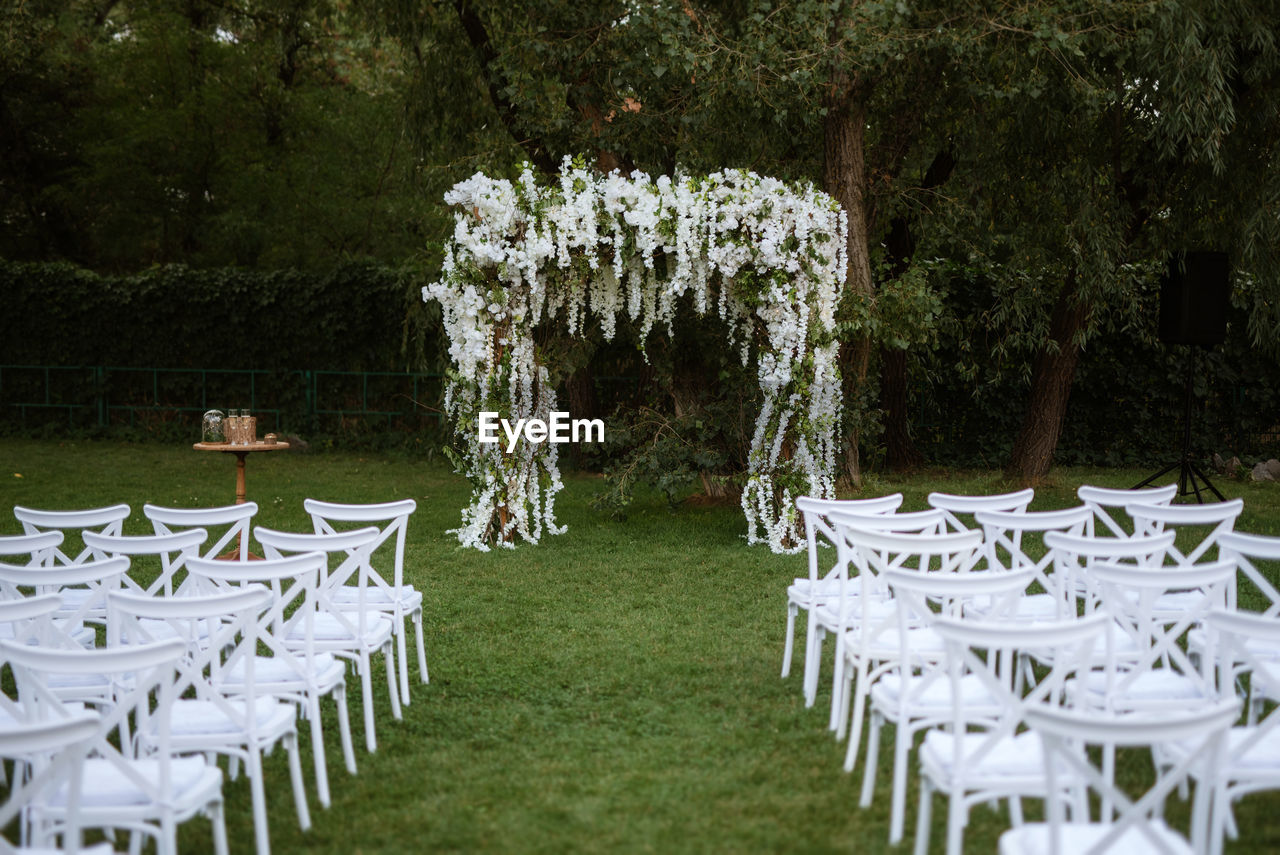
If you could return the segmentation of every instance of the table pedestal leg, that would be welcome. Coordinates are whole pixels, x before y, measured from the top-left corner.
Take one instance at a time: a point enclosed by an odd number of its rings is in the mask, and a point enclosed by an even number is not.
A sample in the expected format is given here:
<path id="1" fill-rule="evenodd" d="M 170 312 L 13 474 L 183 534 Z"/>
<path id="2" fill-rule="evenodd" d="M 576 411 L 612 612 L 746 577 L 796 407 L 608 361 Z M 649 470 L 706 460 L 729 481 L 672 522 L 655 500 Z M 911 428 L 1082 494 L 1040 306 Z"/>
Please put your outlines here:
<path id="1" fill-rule="evenodd" d="M 248 452 L 234 452 L 237 459 L 236 468 L 236 483 L 235 504 L 242 504 L 246 502 L 245 471 L 245 463 Z"/>

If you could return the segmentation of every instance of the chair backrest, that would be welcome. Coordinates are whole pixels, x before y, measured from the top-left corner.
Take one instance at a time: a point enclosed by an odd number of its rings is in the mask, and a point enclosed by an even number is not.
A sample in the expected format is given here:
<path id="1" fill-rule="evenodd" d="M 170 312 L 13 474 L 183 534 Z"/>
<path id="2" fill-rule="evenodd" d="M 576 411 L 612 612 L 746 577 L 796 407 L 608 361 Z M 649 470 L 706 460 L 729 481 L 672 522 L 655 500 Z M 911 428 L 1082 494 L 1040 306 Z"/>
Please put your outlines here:
<path id="1" fill-rule="evenodd" d="M 1280 614 L 1280 591 L 1270 579 L 1278 578 L 1275 562 L 1280 562 L 1280 537 L 1233 532 L 1220 536 L 1219 541 L 1220 556 L 1235 561 L 1239 574 L 1249 585 L 1242 595 L 1237 593 L 1237 588 L 1233 585 L 1229 595 L 1230 608 L 1240 608 L 1250 611 L 1259 611 L 1271 617 Z"/>
<path id="2" fill-rule="evenodd" d="M 260 642 L 274 658 L 286 663 L 297 677 L 298 686 L 305 688 L 315 673 L 314 663 L 317 652 L 315 641 L 315 618 L 317 610 L 319 579 L 326 565 L 326 555 L 314 552 L 280 558 L 268 558 L 264 560 L 217 560 L 197 557 L 188 560 L 188 573 L 205 581 L 199 589 L 228 591 L 265 585 L 271 592 L 269 607 L 257 616 L 257 633 Z M 286 642 L 291 637 L 303 639 L 301 648 L 295 648 Z"/>
<path id="3" fill-rule="evenodd" d="M 327 502 L 309 498 L 304 500 L 304 508 L 311 516 L 315 533 L 322 535 L 336 534 L 343 530 L 349 530 L 354 526 L 362 527 L 372 524 L 380 531 L 370 548 L 370 582 L 382 590 L 391 603 L 397 600 L 397 593 L 403 584 L 404 551 L 409 517 L 416 509 L 416 500 L 410 499 L 382 503 L 350 504 Z M 385 557 L 389 551 L 383 548 L 388 542 L 393 544 L 389 557 Z"/>
<path id="4" fill-rule="evenodd" d="M 170 742 L 171 715 L 178 664 L 184 654 L 185 645 L 181 640 L 171 639 L 150 644 L 98 649 L 51 649 L 0 641 L 0 656 L 12 667 L 20 702 L 33 719 L 66 719 L 76 714 L 64 704 L 49 684 L 57 675 L 109 677 L 114 687 L 114 706 L 101 714 L 89 751 L 111 763 L 113 774 L 127 779 L 153 803 L 163 805 L 174 803 Z M 118 748 L 109 737 L 130 719 L 136 730 L 156 733 L 156 751 L 149 756 L 156 762 L 156 775 L 143 774 L 129 762 L 134 758 L 134 747 L 127 742 Z"/>
<path id="5" fill-rule="evenodd" d="M 947 651 L 944 663 L 952 686 L 951 733 L 970 734 L 976 728 L 982 732 L 979 743 L 966 745 L 963 740 L 953 740 L 952 772 L 962 781 L 968 768 L 975 767 L 1023 724 L 1023 712 L 1030 705 L 1071 703 L 1078 694 L 1069 690 L 1072 681 L 1096 667 L 1108 668 L 1110 618 L 1100 612 L 1090 616 L 1053 621 L 1026 622 L 937 616 L 929 625 L 942 638 Z M 991 696 L 1000 700 L 1004 712 L 993 726 L 981 716 L 974 716 L 961 688 L 962 679 L 971 675 L 978 678 Z M 1046 668 L 1028 669 L 1021 675 L 1009 672 L 1019 667 L 1020 656 L 1034 650 Z M 1029 674 L 1036 682 L 1024 691 L 1018 678 Z"/>
<path id="6" fill-rule="evenodd" d="M 238 731 L 252 735 L 257 732 L 258 718 L 253 712 L 252 702 L 257 696 L 254 664 L 258 650 L 260 615 L 268 608 L 274 596 L 268 587 L 258 584 L 212 594 L 196 594 L 180 597 L 156 597 L 125 592 L 112 593 L 109 597 L 110 623 L 116 644 L 144 644 L 153 641 L 154 621 L 158 621 L 186 644 L 186 654 L 178 664 L 177 696 L 193 692 L 196 700 L 211 703 Z M 243 679 L 235 680 L 235 692 L 224 692 L 225 676 L 239 665 Z M 248 699 L 249 703 L 234 704 L 229 701 L 230 695 Z"/>
<path id="7" fill-rule="evenodd" d="M 0 536 L 0 556 L 7 559 L 24 555 L 28 557 L 26 563 L 37 565 L 54 563 L 54 551 L 63 543 L 64 535 L 59 529 L 41 533 Z"/>
<path id="8" fill-rule="evenodd" d="M 1109 707 L 1124 700 L 1124 711 L 1141 708 L 1142 702 L 1134 699 L 1131 691 L 1150 671 L 1168 669 L 1181 677 L 1185 685 L 1194 686 L 1196 695 L 1183 697 L 1180 703 L 1195 704 L 1218 696 L 1212 638 L 1209 644 L 1210 653 L 1198 663 L 1193 662 L 1186 651 L 1186 633 L 1194 627 L 1203 625 L 1211 612 L 1225 606 L 1227 586 L 1235 571 L 1235 564 L 1228 559 L 1184 567 L 1144 567 L 1098 561 L 1090 570 L 1104 609 L 1119 630 L 1130 636 L 1132 651 L 1121 658 L 1119 667 L 1108 671 L 1104 701 Z M 1180 594 L 1175 607 L 1162 605 L 1161 599 L 1173 593 Z M 1170 698 L 1162 696 L 1154 702 L 1159 709 L 1168 704 Z"/>
<path id="9" fill-rule="evenodd" d="M 145 515 L 151 522 L 156 534 L 163 535 L 200 527 L 216 537 L 211 542 L 207 542 L 201 554 L 203 558 L 215 558 L 234 547 L 232 541 L 239 539 L 234 545 L 239 559 L 246 561 L 249 557 L 249 532 L 251 521 L 259 508 L 255 502 L 249 501 L 244 503 L 207 508 L 174 508 L 145 504 L 143 510 Z"/>
<path id="10" fill-rule="evenodd" d="M 379 538 L 380 530 L 372 526 L 348 531 L 325 534 L 282 532 L 255 526 L 254 537 L 263 547 L 267 557 L 280 558 L 287 554 L 320 552 L 326 556 L 326 568 L 322 573 L 316 594 L 318 610 L 334 617 L 352 638 L 363 638 L 372 620 L 376 617 L 367 599 L 368 586 L 372 576 L 370 555 Z M 354 602 L 342 602 L 336 595 L 339 589 L 353 582 L 357 592 Z"/>
<path id="11" fill-rule="evenodd" d="M 1064 597 L 1072 598 L 1087 594 L 1091 591 L 1090 567 L 1101 561 L 1119 562 L 1151 567 L 1163 565 L 1164 557 L 1175 538 L 1175 533 L 1170 531 L 1152 535 L 1139 535 L 1123 538 L 1071 534 L 1058 531 L 1044 533 L 1044 542 L 1052 557 L 1055 584 Z M 1097 604 L 1096 590 L 1086 603 Z"/>
<path id="12" fill-rule="evenodd" d="M 1081 536 L 1092 512 L 1084 505 L 1061 510 L 1013 512 L 1003 511 L 975 511 L 975 522 L 982 528 L 989 569 L 1019 569 L 1025 567 L 1036 567 L 1038 579 L 1046 591 L 1054 591 L 1055 587 L 1048 577 L 1048 569 L 1052 563 L 1052 552 L 1043 545 L 1043 534 L 1054 531 Z M 1029 533 L 1038 535 L 1034 544 L 1040 548 L 1038 557 L 1033 557 L 1034 548 L 1029 552 L 1023 537 Z"/>
<path id="13" fill-rule="evenodd" d="M 180 592 L 185 581 L 184 565 L 188 558 L 199 555 L 199 547 L 208 537 L 204 529 L 196 528 L 171 534 L 157 535 L 128 536 L 103 534 L 85 531 L 83 535 L 85 544 L 97 552 L 113 556 L 128 556 L 131 560 L 147 556 L 159 558 L 160 568 L 158 577 L 144 583 L 139 577 L 141 569 L 135 561 L 131 566 L 131 579 L 148 595 L 174 596 L 175 588 Z M 178 578 L 179 572 L 183 572 L 183 578 Z"/>
<path id="14" fill-rule="evenodd" d="M 1088 535 L 1103 534 L 1098 529 L 1098 523 L 1109 536 L 1122 537 L 1128 536 L 1131 532 L 1112 515 L 1112 511 L 1121 510 L 1134 503 L 1158 504 L 1169 504 L 1177 494 L 1177 484 L 1171 484 L 1160 487 L 1136 489 L 1107 488 L 1083 484 L 1077 491 L 1078 499 L 1093 511 L 1094 519 L 1085 530 Z"/>
<path id="15" fill-rule="evenodd" d="M 960 531 L 975 527 L 976 523 L 972 525 L 974 514 L 980 511 L 1024 512 L 1034 497 L 1034 489 L 1026 488 L 1018 491 L 987 495 L 965 495 L 931 492 L 926 499 L 930 507 L 944 511 L 950 529 Z M 961 514 L 969 518 L 968 522 L 959 518 Z"/>
<path id="16" fill-rule="evenodd" d="M 65 598 L 55 615 L 54 627 L 63 627 L 64 633 L 73 630 L 87 620 L 106 620 L 107 592 L 119 589 L 126 582 L 130 561 L 125 555 L 111 558 L 75 564 L 47 567 L 0 564 L 0 590 L 11 597 L 26 596 L 27 590 L 36 594 L 61 594 L 68 588 L 83 589 L 86 593 L 73 599 Z M 58 640 L 79 647 L 68 634 Z"/>
<path id="17" fill-rule="evenodd" d="M 0 757 L 27 763 L 30 772 L 10 782 L 5 803 L 0 808 L 0 828 L 6 828 L 32 801 L 61 786 L 65 780 L 67 787 L 67 811 L 63 826 L 64 851 L 74 853 L 79 851 L 82 844 L 78 816 L 84 759 L 99 728 L 100 716 L 95 711 L 85 710 L 61 719 L 7 722 L 0 726 Z M 0 852 L 17 852 L 4 841 L 0 840 Z"/>
<path id="18" fill-rule="evenodd" d="M 1250 674 L 1250 687 L 1255 696 L 1280 697 L 1280 660 L 1272 652 L 1280 648 L 1280 622 L 1267 615 L 1219 610 L 1210 614 L 1206 622 L 1217 649 L 1205 654 L 1216 658 L 1219 671 L 1219 684 L 1226 692 L 1237 685 L 1237 678 L 1242 674 Z M 1265 716 L 1238 740 L 1232 739 L 1228 745 L 1229 756 L 1234 760 L 1245 759 L 1256 752 L 1266 752 L 1265 746 L 1273 743 L 1273 733 L 1280 724 L 1280 708 L 1273 705 L 1257 705 L 1261 708 L 1271 707 Z"/>
<path id="19" fill-rule="evenodd" d="M 125 503 L 111 506 L 80 510 L 44 510 L 15 506 L 13 512 L 26 534 L 32 535 L 54 530 L 78 533 L 88 530 L 110 534 L 121 534 L 123 522 L 130 514 L 130 506 Z M 93 557 L 105 557 L 86 546 L 73 558 L 63 550 L 75 548 L 65 540 L 62 545 L 54 548 L 51 553 L 54 563 L 68 564 L 81 562 Z"/>
<path id="20" fill-rule="evenodd" d="M 1008 572 L 922 572 L 899 568 L 888 568 L 883 571 L 883 578 L 894 596 L 897 606 L 894 613 L 897 635 L 899 686 L 897 697 L 903 713 L 918 700 L 926 696 L 935 684 L 944 683 L 950 678 L 950 660 L 931 647 L 924 651 L 917 649 L 920 627 L 932 626 L 940 617 L 963 618 L 967 605 L 981 599 L 986 605 L 984 613 L 997 619 L 1013 615 L 1017 601 L 1036 576 L 1031 568 Z M 1015 659 L 1001 662 L 992 661 L 983 667 L 989 679 L 1004 687 L 992 696 L 998 699 L 1013 694 Z M 998 704 L 991 709 L 984 710 L 983 719 L 987 723 L 1004 716 L 1006 710 Z"/>
<path id="21" fill-rule="evenodd" d="M 1169 548 L 1168 556 L 1177 564 L 1191 564 L 1216 557 L 1209 554 L 1216 546 L 1222 535 L 1230 533 L 1244 506 L 1243 500 L 1238 498 L 1227 502 L 1176 505 L 1135 502 L 1125 507 L 1133 521 L 1136 534 L 1153 534 L 1170 528 L 1185 530 L 1184 539 L 1200 534 L 1185 552 L 1175 544 Z"/>
<path id="22" fill-rule="evenodd" d="M 1142 834 L 1151 851 L 1172 855 L 1186 847 L 1172 848 L 1168 839 L 1161 834 L 1163 806 L 1170 792 L 1195 768 L 1205 781 L 1214 779 L 1221 760 L 1227 730 L 1239 715 L 1240 701 L 1231 698 L 1199 710 L 1167 709 L 1156 715 L 1111 715 L 1094 711 L 1066 710 L 1047 705 L 1033 705 L 1024 709 L 1024 720 L 1043 742 L 1047 792 L 1049 855 L 1084 855 L 1112 851 L 1123 834 Z M 1116 785 L 1111 771 L 1093 763 L 1093 754 L 1080 750 L 1082 746 L 1152 747 L 1172 743 L 1193 746 L 1181 761 L 1158 767 L 1154 784 L 1135 801 Z M 1066 770 L 1099 795 L 1104 817 L 1115 807 L 1118 813 L 1105 834 L 1101 835 L 1084 854 L 1064 838 L 1068 795 L 1061 776 Z M 1193 851 L 1207 852 L 1208 825 L 1202 821 L 1191 833 Z M 1203 820 L 1208 817 L 1207 801 L 1215 788 L 1209 786 L 1196 787 L 1196 799 L 1205 807 L 1193 811 L 1193 817 Z M 1072 798 L 1072 823 L 1087 821 L 1088 805 L 1083 799 Z"/>
<path id="23" fill-rule="evenodd" d="M 61 597 L 54 593 L 12 598 L 0 598 L 0 637 L 22 643 L 39 643 L 49 645 L 56 643 L 51 636 L 52 628 L 49 618 L 62 607 Z"/>

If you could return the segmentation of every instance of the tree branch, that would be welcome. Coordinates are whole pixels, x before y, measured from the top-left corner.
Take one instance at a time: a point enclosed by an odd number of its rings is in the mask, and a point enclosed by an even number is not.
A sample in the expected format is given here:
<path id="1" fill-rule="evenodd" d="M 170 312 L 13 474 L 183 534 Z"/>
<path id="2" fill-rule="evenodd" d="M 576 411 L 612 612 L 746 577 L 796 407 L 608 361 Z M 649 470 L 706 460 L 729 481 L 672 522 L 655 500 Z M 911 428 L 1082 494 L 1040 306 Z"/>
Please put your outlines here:
<path id="1" fill-rule="evenodd" d="M 522 133 L 515 105 L 503 92 L 501 81 L 493 65 L 498 56 L 483 22 L 468 0 L 452 0 L 465 34 L 475 52 L 486 81 L 491 100 L 504 126 L 516 142 L 523 148 L 533 164 L 545 173 L 554 174 L 559 169 L 541 139 L 531 138 Z"/>

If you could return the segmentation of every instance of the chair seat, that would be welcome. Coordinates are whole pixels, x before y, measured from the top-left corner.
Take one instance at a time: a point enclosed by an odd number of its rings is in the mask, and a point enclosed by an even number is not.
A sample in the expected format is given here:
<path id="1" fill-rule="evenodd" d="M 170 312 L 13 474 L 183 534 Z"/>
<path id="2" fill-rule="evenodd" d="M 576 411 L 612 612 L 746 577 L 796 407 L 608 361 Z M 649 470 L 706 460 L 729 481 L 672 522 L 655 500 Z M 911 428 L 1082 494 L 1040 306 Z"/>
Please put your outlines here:
<path id="1" fill-rule="evenodd" d="M 1161 819 L 1145 824 L 1163 845 L 1158 847 L 1137 827 L 1129 827 L 1105 850 L 1096 854 L 1111 853 L 1118 855 L 1162 855 L 1166 852 L 1178 855 L 1191 855 L 1193 850 L 1187 841 L 1171 829 Z M 1045 823 L 1029 823 L 1004 832 L 1000 837 L 999 848 L 1000 855 L 1050 855 L 1050 826 Z M 1090 852 L 1111 829 L 1110 825 L 1097 823 L 1064 823 L 1059 827 L 1061 845 L 1059 851 L 1065 854 Z"/>
<path id="2" fill-rule="evenodd" d="M 813 580 L 807 577 L 797 577 L 787 589 L 788 600 L 807 606 L 838 598 L 841 585 L 848 584 L 841 580 L 834 578 L 825 578 L 817 580 Z"/>
<path id="3" fill-rule="evenodd" d="M 363 637 L 358 640 L 351 630 L 359 628 L 359 614 L 355 612 L 344 612 L 342 618 L 332 614 L 322 613 L 316 615 L 313 621 L 313 637 L 317 643 L 336 643 L 349 642 L 353 644 L 362 643 L 369 646 L 378 646 L 391 638 L 393 622 L 377 609 L 368 609 L 364 615 L 365 624 Z M 285 642 L 291 646 L 305 642 L 305 627 L 299 621 L 285 638 Z"/>
<path id="4" fill-rule="evenodd" d="M 296 668 L 292 660 L 285 658 L 257 656 L 254 660 L 254 679 L 256 688 L 266 691 L 276 690 L 280 686 L 294 686 L 303 682 L 323 687 L 342 682 L 344 677 L 344 664 L 329 653 L 318 653 L 312 661 L 314 673 L 309 675 Z M 239 661 L 223 675 L 223 687 L 233 692 L 245 683 L 246 662 Z M 298 657 L 298 665 L 304 665 L 305 659 Z"/>
<path id="5" fill-rule="evenodd" d="M 944 710 L 952 708 L 952 688 L 950 679 L 943 675 L 933 680 L 922 692 L 913 685 L 912 690 L 914 694 L 909 702 L 915 707 Z M 966 707 L 978 711 L 990 708 L 994 715 L 1000 711 L 1000 703 L 979 676 L 971 674 L 961 678 L 961 699 Z M 901 677 L 895 673 L 884 674 L 871 688 L 871 698 L 879 707 L 897 708 L 902 687 Z M 913 678 L 913 684 L 919 678 Z"/>
<path id="6" fill-rule="evenodd" d="M 152 803 L 152 797 L 109 760 L 101 758 L 89 758 L 84 765 L 81 801 L 82 808 L 122 807 Z M 169 765 L 175 802 L 180 802 L 195 793 L 211 788 L 221 788 L 222 770 L 206 763 L 203 757 L 172 758 Z M 148 784 L 155 784 L 159 781 L 160 765 L 156 760 L 142 759 L 131 761 L 130 765 Z M 53 796 L 51 804 L 60 807 L 66 806 L 68 786 L 64 784 Z"/>
<path id="7" fill-rule="evenodd" d="M 1059 597 L 1046 593 L 1027 594 L 1019 598 L 1009 616 L 1025 620 L 1051 620 L 1058 619 L 1065 604 Z M 996 605 L 990 597 L 977 597 L 972 604 L 966 607 L 966 614 L 984 615 Z M 1064 614 L 1060 616 L 1064 619 L 1075 616 L 1073 611 L 1070 615 Z M 1002 612 L 1002 617 L 1007 616 Z"/>
<path id="8" fill-rule="evenodd" d="M 908 630 L 908 648 L 913 656 L 935 659 L 944 655 L 946 648 L 942 639 L 932 628 L 923 627 Z M 870 641 L 868 653 L 871 658 L 897 658 L 901 640 L 897 627 L 891 627 L 881 632 Z M 855 654 L 859 645 L 858 632 L 850 631 L 846 638 L 846 653 Z"/>
<path id="9" fill-rule="evenodd" d="M 392 610 L 398 605 L 403 611 L 414 611 L 422 605 L 422 594 L 411 585 L 391 586 L 385 589 L 380 586 L 370 584 L 365 591 L 365 606 L 384 611 Z M 337 607 L 358 606 L 359 600 L 359 589 L 355 586 L 344 586 L 330 592 L 330 603 Z"/>
<path id="10" fill-rule="evenodd" d="M 211 701 L 189 700 L 180 700 L 175 702 L 172 715 L 171 732 L 174 737 L 213 734 L 228 734 L 240 732 L 244 729 L 241 723 L 230 716 L 226 710 Z M 261 697 L 254 700 L 253 723 L 260 736 L 287 729 L 296 719 L 296 706 L 268 697 Z M 245 701 L 233 701 L 228 702 L 237 717 L 244 717 L 246 709 Z"/>
<path id="11" fill-rule="evenodd" d="M 1144 672 L 1131 679 L 1127 675 L 1115 674 L 1115 686 L 1110 695 L 1110 700 L 1120 699 L 1132 702 L 1151 702 L 1163 700 L 1183 701 L 1207 699 L 1198 682 L 1194 679 L 1167 668 L 1159 668 Z M 1092 694 L 1100 695 L 1108 693 L 1106 672 L 1094 671 L 1084 677 L 1084 687 Z"/>
<path id="12" fill-rule="evenodd" d="M 1034 734 L 1028 732 L 1018 735 L 1007 735 L 1001 738 L 984 754 L 976 760 L 972 759 L 987 741 L 987 734 L 971 733 L 963 735 L 961 750 L 961 760 L 967 775 L 973 778 L 1018 776 L 1043 777 L 1043 751 L 1041 740 Z M 955 756 L 955 738 L 953 734 L 936 729 L 928 731 L 921 749 L 921 760 L 949 774 L 953 771 Z"/>
<path id="13" fill-rule="evenodd" d="M 878 623 L 892 616 L 897 608 L 896 602 L 890 598 L 872 598 L 865 605 L 860 602 L 860 597 L 854 596 L 845 602 L 847 622 L 854 624 L 866 620 Z M 828 602 L 817 605 L 814 610 L 815 617 L 819 624 L 832 629 L 841 625 L 838 602 Z M 889 629 L 883 634 L 886 638 L 890 635 L 896 636 L 896 629 Z"/>
<path id="14" fill-rule="evenodd" d="M 1157 614 L 1182 614 L 1199 608 L 1206 598 L 1204 592 L 1194 591 L 1181 591 L 1167 592 L 1156 597 L 1152 605 L 1153 611 Z M 1130 603 L 1137 604 L 1141 596 L 1140 592 L 1132 590 L 1126 590 L 1123 595 Z"/>
<path id="15" fill-rule="evenodd" d="M 19 847 L 13 850 L 14 855 L 66 855 L 67 850 L 59 848 L 55 849 L 43 847 Z M 109 842 L 102 842 L 91 846 L 83 847 L 78 850 L 79 855 L 116 855 L 116 851 Z"/>

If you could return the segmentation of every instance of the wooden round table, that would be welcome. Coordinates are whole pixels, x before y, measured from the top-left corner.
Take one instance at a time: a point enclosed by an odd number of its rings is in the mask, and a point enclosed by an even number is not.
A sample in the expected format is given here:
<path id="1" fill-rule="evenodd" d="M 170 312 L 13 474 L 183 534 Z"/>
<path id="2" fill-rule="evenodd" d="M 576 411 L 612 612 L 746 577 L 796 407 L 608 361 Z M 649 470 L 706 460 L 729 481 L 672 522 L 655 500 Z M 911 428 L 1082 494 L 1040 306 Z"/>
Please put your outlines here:
<path id="1" fill-rule="evenodd" d="M 194 450 L 211 451 L 234 454 L 237 458 L 236 469 L 236 493 L 235 504 L 246 503 L 245 471 L 245 461 L 248 454 L 258 452 L 266 452 L 286 450 L 290 447 L 287 442 L 277 441 L 274 445 L 259 441 L 250 444 L 242 445 L 234 445 L 225 442 L 219 443 L 198 442 L 193 445 Z"/>

